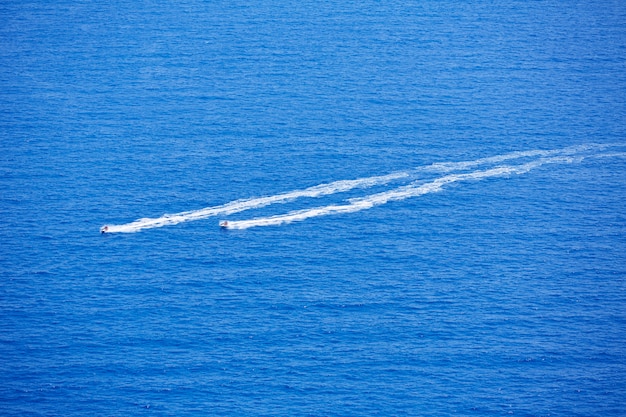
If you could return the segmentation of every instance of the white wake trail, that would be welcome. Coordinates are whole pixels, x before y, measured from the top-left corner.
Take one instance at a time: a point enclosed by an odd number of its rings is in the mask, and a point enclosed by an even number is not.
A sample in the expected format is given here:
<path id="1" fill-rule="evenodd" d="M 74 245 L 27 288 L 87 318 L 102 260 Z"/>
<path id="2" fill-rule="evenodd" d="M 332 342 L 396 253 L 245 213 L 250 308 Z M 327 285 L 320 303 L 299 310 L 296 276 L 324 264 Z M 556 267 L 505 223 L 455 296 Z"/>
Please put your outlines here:
<path id="1" fill-rule="evenodd" d="M 403 171 L 382 176 L 376 176 L 353 180 L 343 180 L 302 189 L 271 196 L 240 200 L 233 201 L 225 204 L 196 210 L 164 215 L 158 218 L 142 218 L 129 223 L 118 225 L 106 225 L 101 228 L 101 233 L 131 233 L 146 229 L 156 228 L 191 221 L 203 219 L 219 215 L 228 215 L 252 209 L 262 208 L 277 203 L 283 203 L 304 197 L 314 198 L 352 190 L 356 188 L 368 188 L 373 186 L 386 184 L 394 180 L 404 178 L 409 175 Z"/>
<path id="2" fill-rule="evenodd" d="M 449 162 L 444 162 L 434 163 L 421 169 L 426 171 L 445 172 L 459 171 L 471 169 L 486 164 L 494 164 L 517 159 L 543 157 L 579 155 L 584 152 L 595 150 L 601 150 L 615 146 L 621 146 L 621 144 L 586 144 L 582 145 L 576 145 L 561 149 L 549 150 L 541 150 L 519 151 L 506 154 L 483 158 L 471 161 Z"/>
<path id="3" fill-rule="evenodd" d="M 603 154 L 598 151 L 619 147 L 624 148 L 625 144 L 616 143 L 612 144 L 587 144 L 552 150 L 537 150 L 521 151 L 468 161 L 436 163 L 401 172 L 352 180 L 342 180 L 270 196 L 238 200 L 221 205 L 196 210 L 164 215 L 157 218 L 142 218 L 126 224 L 102 226 L 101 233 L 129 233 L 222 215 L 226 216 L 248 210 L 260 208 L 279 203 L 284 203 L 303 197 L 315 198 L 343 192 L 358 188 L 364 189 L 378 185 L 384 185 L 396 180 L 410 177 L 414 178 L 421 173 L 444 173 L 461 172 L 456 174 L 450 174 L 421 185 L 414 181 L 406 185 L 387 191 L 360 198 L 349 199 L 349 204 L 342 204 L 295 211 L 286 214 L 249 220 L 225 222 L 226 228 L 241 229 L 252 227 L 283 224 L 315 217 L 333 214 L 350 213 L 370 208 L 374 206 L 438 191 L 445 185 L 454 182 L 472 180 L 478 180 L 489 177 L 523 173 L 538 166 L 548 163 L 560 163 L 587 158 L 595 158 L 625 155 L 621 150 Z M 472 172 L 466 172 L 484 165 L 495 165 L 506 161 L 517 161 L 518 165 L 499 166 Z M 523 163 L 524 159 L 531 161 Z"/>
<path id="4" fill-rule="evenodd" d="M 368 209 L 394 201 L 399 201 L 435 192 L 441 191 L 445 185 L 461 181 L 480 180 L 492 177 L 520 175 L 545 164 L 564 163 L 569 163 L 582 160 L 582 157 L 557 156 L 549 158 L 543 158 L 516 166 L 501 166 L 485 170 L 481 170 L 468 173 L 446 175 L 430 182 L 419 185 L 415 182 L 392 190 L 374 194 L 365 197 L 349 199 L 349 204 L 341 205 L 332 205 L 303 210 L 293 211 L 287 214 L 240 221 L 228 221 L 224 227 L 228 229 L 245 229 L 262 226 L 275 226 L 316 217 L 338 214 L 352 213 Z"/>

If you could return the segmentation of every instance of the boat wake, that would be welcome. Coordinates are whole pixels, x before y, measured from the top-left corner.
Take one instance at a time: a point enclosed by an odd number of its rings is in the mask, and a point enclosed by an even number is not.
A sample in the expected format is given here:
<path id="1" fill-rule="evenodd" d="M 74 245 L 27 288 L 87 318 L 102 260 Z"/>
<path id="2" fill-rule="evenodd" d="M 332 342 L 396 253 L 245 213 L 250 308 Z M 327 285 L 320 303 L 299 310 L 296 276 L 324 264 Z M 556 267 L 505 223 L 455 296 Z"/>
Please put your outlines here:
<path id="1" fill-rule="evenodd" d="M 589 144 L 554 150 L 536 150 L 516 152 L 469 161 L 436 163 L 402 172 L 351 180 L 343 180 L 270 196 L 238 200 L 221 205 L 196 210 L 164 215 L 157 218 L 142 218 L 126 224 L 104 226 L 99 230 L 103 233 L 129 233 L 218 216 L 226 216 L 279 203 L 285 203 L 301 198 L 318 198 L 357 189 L 363 189 L 386 185 L 404 180 L 405 184 L 380 192 L 346 200 L 344 204 L 333 204 L 288 212 L 284 214 L 245 220 L 223 220 L 218 223 L 223 229 L 244 229 L 263 226 L 275 226 L 322 216 L 353 213 L 389 203 L 440 191 L 447 185 L 458 182 L 469 181 L 478 181 L 489 178 L 520 175 L 547 164 L 563 164 L 580 162 L 587 158 L 624 158 L 626 153 L 612 148 L 623 147 L 623 144 Z M 434 174 L 441 176 L 425 180 L 421 178 Z"/>
<path id="2" fill-rule="evenodd" d="M 204 219 L 220 215 L 230 215 L 248 210 L 260 208 L 279 203 L 284 203 L 305 197 L 314 198 L 348 191 L 359 188 L 368 188 L 378 185 L 383 185 L 395 180 L 407 177 L 407 173 L 401 172 L 382 176 L 376 176 L 354 180 L 342 180 L 284 193 L 271 196 L 247 199 L 237 200 L 222 205 L 172 214 L 165 214 L 158 218 L 142 218 L 126 224 L 116 225 L 105 225 L 100 229 L 102 233 L 131 233 L 146 229 L 156 228 L 191 221 Z"/>

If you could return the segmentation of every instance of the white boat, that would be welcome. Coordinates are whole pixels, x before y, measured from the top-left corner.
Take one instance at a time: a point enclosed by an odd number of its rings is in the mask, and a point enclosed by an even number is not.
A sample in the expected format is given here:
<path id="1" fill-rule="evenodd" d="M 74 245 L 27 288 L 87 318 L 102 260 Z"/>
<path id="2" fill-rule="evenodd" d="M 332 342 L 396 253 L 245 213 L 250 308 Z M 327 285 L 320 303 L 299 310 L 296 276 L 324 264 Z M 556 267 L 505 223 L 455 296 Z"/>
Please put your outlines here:
<path id="1" fill-rule="evenodd" d="M 219 222 L 219 226 L 224 229 L 228 228 L 229 224 L 228 225 L 228 221 L 224 220 Z"/>

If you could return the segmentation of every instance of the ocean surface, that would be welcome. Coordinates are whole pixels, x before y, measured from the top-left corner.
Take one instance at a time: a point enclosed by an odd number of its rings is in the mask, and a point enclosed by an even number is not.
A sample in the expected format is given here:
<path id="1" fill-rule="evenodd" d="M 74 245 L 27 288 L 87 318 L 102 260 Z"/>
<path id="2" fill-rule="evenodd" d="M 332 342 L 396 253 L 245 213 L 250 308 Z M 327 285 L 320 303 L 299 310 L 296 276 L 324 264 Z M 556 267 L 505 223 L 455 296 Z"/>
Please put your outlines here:
<path id="1" fill-rule="evenodd" d="M 332 1 L 51 1 L 3 1 L 0 5 L 0 416 L 626 416 L 626 3 L 622 1 Z"/>

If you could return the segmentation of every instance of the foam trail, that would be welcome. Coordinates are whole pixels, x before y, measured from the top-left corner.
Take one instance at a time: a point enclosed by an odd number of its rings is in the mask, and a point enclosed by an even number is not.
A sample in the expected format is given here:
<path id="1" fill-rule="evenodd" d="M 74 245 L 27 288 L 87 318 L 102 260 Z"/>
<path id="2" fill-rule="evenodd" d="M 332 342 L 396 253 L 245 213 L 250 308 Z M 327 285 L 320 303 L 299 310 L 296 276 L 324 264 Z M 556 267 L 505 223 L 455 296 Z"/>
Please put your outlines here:
<path id="1" fill-rule="evenodd" d="M 358 199 L 349 200 L 351 204 L 337 205 L 299 211 L 264 219 L 230 222 L 228 228 L 244 228 L 303 220 L 307 218 L 328 214 L 334 214 L 358 211 L 368 208 L 368 199 L 374 198 L 375 202 L 388 198 L 407 198 L 413 196 L 402 197 L 408 190 L 412 192 L 437 191 L 447 183 L 472 179 L 484 172 L 489 176 L 507 174 L 506 169 L 518 174 L 524 169 L 532 169 L 537 164 L 561 162 L 594 157 L 623 156 L 623 151 L 617 150 L 612 153 L 601 154 L 597 151 L 626 146 L 626 144 L 614 143 L 612 144 L 593 144 L 579 145 L 553 150 L 535 150 L 514 152 L 470 161 L 436 163 L 403 172 L 398 172 L 382 176 L 376 176 L 352 180 L 345 180 L 333 182 L 271 196 L 232 201 L 223 205 L 172 214 L 167 214 L 157 218 L 142 218 L 127 224 L 103 226 L 100 230 L 104 233 L 128 233 L 221 215 L 229 215 L 278 203 L 283 203 L 303 197 L 319 197 L 347 191 L 357 188 L 366 188 L 391 182 L 403 178 L 411 177 L 415 178 L 419 173 L 430 172 L 448 173 L 458 171 L 468 171 L 484 165 L 495 165 L 502 162 L 518 160 L 519 165 L 500 167 L 461 174 L 445 176 L 428 183 L 431 189 L 421 189 L 413 183 L 393 190 Z M 521 160 L 536 159 L 523 165 Z"/>
<path id="2" fill-rule="evenodd" d="M 485 170 L 481 170 L 468 173 L 454 174 L 447 175 L 421 185 L 416 182 L 388 191 L 374 194 L 365 197 L 349 199 L 349 204 L 341 205 L 335 205 L 295 211 L 282 215 L 273 216 L 249 220 L 235 221 L 227 221 L 225 228 L 230 229 L 245 229 L 262 226 L 274 226 L 328 215 L 352 213 L 368 209 L 394 201 L 399 201 L 440 191 L 445 185 L 460 181 L 479 180 L 492 177 L 507 176 L 514 174 L 520 175 L 545 164 L 552 163 L 569 163 L 582 160 L 582 156 L 578 158 L 563 156 L 543 158 L 523 164 L 514 166 L 500 166 Z"/>
<path id="3" fill-rule="evenodd" d="M 564 156 L 575 155 L 588 151 L 605 149 L 614 146 L 622 146 L 619 144 L 586 144 L 571 146 L 566 148 L 553 150 L 540 150 L 520 151 L 491 157 L 481 158 L 473 161 L 447 162 L 434 163 L 428 166 L 423 168 L 423 170 L 441 172 L 447 172 L 465 170 L 488 164 L 494 164 L 517 159 L 540 157 L 548 157 L 560 155 Z"/>
<path id="4" fill-rule="evenodd" d="M 609 153 L 592 155 L 588 155 L 587 158 L 622 158 L 626 157 L 626 152 L 616 152 L 612 153 Z"/>
<path id="5" fill-rule="evenodd" d="M 407 177 L 407 172 L 399 172 L 381 176 L 376 176 L 352 180 L 342 180 L 276 195 L 264 197 L 232 201 L 223 205 L 204 208 L 198 210 L 182 212 L 174 214 L 166 214 L 158 218 L 144 218 L 125 224 L 104 226 L 100 229 L 102 233 L 131 233 L 146 229 L 156 228 L 191 221 L 203 219 L 219 215 L 229 215 L 244 211 L 263 207 L 278 203 L 282 203 L 303 197 L 319 197 L 347 191 L 357 188 L 365 188 L 388 183 L 394 180 Z"/>

